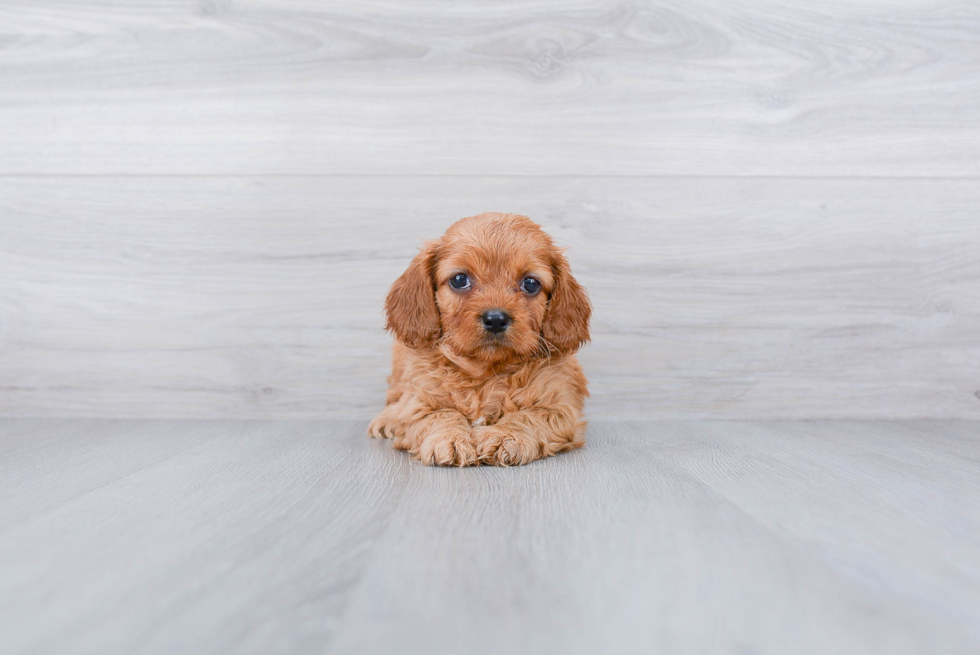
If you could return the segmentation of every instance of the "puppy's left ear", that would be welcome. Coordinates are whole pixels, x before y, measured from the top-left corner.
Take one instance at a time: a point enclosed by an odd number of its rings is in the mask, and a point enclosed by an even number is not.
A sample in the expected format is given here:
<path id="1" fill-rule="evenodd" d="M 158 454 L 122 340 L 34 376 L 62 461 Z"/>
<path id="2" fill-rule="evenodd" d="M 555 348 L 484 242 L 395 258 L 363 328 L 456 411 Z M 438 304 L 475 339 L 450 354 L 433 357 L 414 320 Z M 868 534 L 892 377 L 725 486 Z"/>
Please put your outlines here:
<path id="1" fill-rule="evenodd" d="M 573 353 L 590 340 L 589 323 L 591 312 L 591 305 L 586 291 L 572 276 L 568 262 L 560 252 L 556 251 L 553 256 L 552 267 L 554 278 L 554 285 L 549 298 L 546 314 L 542 326 L 542 333 L 545 339 L 557 348 L 563 354 Z"/>
<path id="2" fill-rule="evenodd" d="M 403 343 L 412 348 L 422 348 L 431 347 L 441 335 L 441 326 L 440 315 L 435 300 L 435 291 L 433 279 L 438 242 L 429 242 L 423 250 L 412 260 L 407 269 L 392 285 L 385 303 L 386 329 L 390 331 Z"/>

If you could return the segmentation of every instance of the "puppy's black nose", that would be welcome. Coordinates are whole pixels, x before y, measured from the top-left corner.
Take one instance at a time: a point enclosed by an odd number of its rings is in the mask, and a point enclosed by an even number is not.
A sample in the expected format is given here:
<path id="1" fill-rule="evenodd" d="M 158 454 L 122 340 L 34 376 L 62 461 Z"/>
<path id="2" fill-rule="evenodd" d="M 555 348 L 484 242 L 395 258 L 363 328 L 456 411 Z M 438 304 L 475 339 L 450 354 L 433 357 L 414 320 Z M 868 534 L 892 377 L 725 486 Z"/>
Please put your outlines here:
<path id="1" fill-rule="evenodd" d="M 486 311 L 482 315 L 482 322 L 485 330 L 494 334 L 499 334 L 505 331 L 509 325 L 511 318 L 508 314 L 501 310 L 496 309 Z"/>

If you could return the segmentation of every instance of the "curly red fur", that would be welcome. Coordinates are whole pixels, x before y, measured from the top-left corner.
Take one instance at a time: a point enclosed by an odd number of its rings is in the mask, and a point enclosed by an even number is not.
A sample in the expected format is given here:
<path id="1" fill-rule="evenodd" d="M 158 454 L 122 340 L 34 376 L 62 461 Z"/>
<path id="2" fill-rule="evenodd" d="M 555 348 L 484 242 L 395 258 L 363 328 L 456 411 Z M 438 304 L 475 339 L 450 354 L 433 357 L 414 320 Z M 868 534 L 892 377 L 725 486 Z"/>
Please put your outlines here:
<path id="1" fill-rule="evenodd" d="M 386 326 L 396 337 L 386 408 L 369 426 L 370 436 L 392 438 L 393 445 L 432 465 L 518 465 L 582 446 L 586 423 L 581 417 L 588 384 L 574 354 L 589 338 L 590 303 L 585 291 L 572 276 L 568 262 L 546 233 L 526 216 L 488 213 L 459 220 L 438 240 L 428 243 L 392 287 L 385 304 Z M 494 335 L 484 328 L 481 317 L 487 310 L 503 310 L 511 319 L 505 332 Z M 448 282 L 461 273 L 468 275 L 470 287 L 457 291 Z M 527 276 L 540 282 L 540 292 L 528 294 L 520 285 Z"/>

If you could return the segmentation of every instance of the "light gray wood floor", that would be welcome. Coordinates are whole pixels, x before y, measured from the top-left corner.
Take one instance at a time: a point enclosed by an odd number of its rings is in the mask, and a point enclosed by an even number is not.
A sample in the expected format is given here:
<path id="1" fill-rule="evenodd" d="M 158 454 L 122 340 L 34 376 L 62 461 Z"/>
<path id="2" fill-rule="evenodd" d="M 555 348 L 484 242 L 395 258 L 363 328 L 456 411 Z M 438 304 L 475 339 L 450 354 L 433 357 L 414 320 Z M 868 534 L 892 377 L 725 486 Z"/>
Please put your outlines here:
<path id="1" fill-rule="evenodd" d="M 31 420 L 0 421 L 0 651 L 7 653 L 348 653 L 977 653 L 980 645 L 980 425 L 976 422 L 593 422 L 584 450 L 516 469 L 426 469 L 364 435 L 362 422 Z"/>

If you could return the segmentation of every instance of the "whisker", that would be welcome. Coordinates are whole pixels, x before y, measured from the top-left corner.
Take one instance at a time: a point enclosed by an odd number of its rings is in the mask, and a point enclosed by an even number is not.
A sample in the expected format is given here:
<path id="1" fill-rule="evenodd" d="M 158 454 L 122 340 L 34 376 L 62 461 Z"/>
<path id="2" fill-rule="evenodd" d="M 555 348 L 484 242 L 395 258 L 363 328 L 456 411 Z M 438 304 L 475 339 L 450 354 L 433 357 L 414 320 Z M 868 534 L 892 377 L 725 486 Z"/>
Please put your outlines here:
<path id="1" fill-rule="evenodd" d="M 545 350 L 544 354 L 546 354 L 550 363 L 552 352 L 558 353 L 558 348 L 544 337 L 543 334 L 539 334 L 540 346 L 544 346 Z"/>

